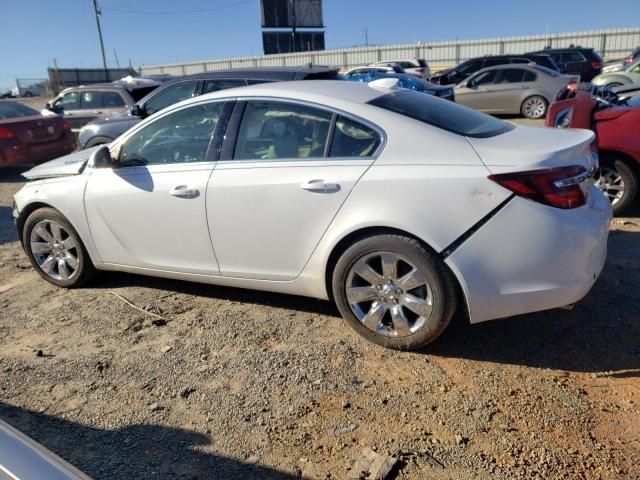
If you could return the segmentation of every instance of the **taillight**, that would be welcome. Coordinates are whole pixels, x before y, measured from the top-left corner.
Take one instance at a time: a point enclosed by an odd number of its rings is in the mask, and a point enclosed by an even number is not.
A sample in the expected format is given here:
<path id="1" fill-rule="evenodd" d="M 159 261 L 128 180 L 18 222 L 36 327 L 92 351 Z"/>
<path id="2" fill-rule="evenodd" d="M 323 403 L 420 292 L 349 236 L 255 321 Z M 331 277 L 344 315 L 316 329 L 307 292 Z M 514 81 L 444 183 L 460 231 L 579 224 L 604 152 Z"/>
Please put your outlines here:
<path id="1" fill-rule="evenodd" d="M 490 175 L 489 178 L 519 196 L 557 208 L 568 209 L 580 207 L 586 203 L 586 197 L 580 184 L 590 176 L 588 170 L 580 165 L 522 172 Z"/>
<path id="2" fill-rule="evenodd" d="M 599 69 L 603 67 L 603 64 L 599 61 L 592 61 L 591 64 L 592 68 L 595 69 Z"/>
<path id="3" fill-rule="evenodd" d="M 65 130 L 69 130 L 72 128 L 67 120 L 63 120 L 63 129 Z"/>
<path id="4" fill-rule="evenodd" d="M 15 138 L 15 133 L 10 129 L 8 127 L 0 126 L 0 140 L 5 140 Z"/>
<path id="5" fill-rule="evenodd" d="M 425 68 L 421 67 L 417 68 L 416 67 L 416 71 L 420 73 L 423 73 L 425 70 Z"/>
<path id="6" fill-rule="evenodd" d="M 633 56 L 629 56 L 625 58 L 624 62 L 625 66 L 627 64 L 629 64 L 633 62 Z"/>

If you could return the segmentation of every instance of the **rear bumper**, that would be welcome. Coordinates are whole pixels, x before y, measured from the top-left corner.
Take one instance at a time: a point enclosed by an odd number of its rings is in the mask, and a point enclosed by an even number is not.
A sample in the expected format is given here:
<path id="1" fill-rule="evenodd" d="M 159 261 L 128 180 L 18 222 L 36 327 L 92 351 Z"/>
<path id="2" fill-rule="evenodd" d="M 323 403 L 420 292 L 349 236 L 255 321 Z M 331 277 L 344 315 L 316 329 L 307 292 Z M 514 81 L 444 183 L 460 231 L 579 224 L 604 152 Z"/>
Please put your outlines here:
<path id="1" fill-rule="evenodd" d="M 471 324 L 480 322 L 560 307 L 577 302 L 587 294 L 602 271 L 606 258 L 611 208 L 605 197 L 594 187 L 589 199 L 589 205 L 573 210 L 556 209 L 516 197 L 449 256 L 446 261 L 459 280 L 466 298 Z"/>
<path id="2" fill-rule="evenodd" d="M 0 150 L 0 167 L 4 167 L 17 166 L 27 164 L 41 163 L 73 152 L 76 148 L 75 139 L 71 133 L 66 133 L 62 139 L 56 141 L 29 145 L 25 145 L 19 142 L 4 144 Z"/>

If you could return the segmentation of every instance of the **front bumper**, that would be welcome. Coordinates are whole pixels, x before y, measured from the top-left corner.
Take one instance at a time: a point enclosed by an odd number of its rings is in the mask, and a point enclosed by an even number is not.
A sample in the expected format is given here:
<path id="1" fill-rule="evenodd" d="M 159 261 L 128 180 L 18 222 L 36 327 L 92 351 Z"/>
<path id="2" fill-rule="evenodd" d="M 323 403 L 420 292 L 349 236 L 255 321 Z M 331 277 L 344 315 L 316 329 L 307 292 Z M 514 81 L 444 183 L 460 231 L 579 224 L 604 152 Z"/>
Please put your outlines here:
<path id="1" fill-rule="evenodd" d="M 593 187 L 589 197 L 589 204 L 578 209 L 561 210 L 516 197 L 449 256 L 446 261 L 459 280 L 466 298 L 471 324 L 479 322 L 565 306 L 577 302 L 587 294 L 603 269 L 606 258 L 611 208 L 606 198 Z"/>

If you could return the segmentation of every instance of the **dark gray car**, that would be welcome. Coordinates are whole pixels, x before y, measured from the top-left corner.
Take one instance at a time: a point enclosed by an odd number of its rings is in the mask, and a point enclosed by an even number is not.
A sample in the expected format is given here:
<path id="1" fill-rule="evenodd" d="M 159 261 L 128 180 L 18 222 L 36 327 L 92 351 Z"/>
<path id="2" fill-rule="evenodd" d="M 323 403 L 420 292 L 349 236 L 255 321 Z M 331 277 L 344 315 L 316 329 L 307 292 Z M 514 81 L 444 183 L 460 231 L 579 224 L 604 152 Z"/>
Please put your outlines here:
<path id="1" fill-rule="evenodd" d="M 338 68 L 324 67 L 297 67 L 285 68 L 276 68 L 236 69 L 202 73 L 178 78 L 162 86 L 141 100 L 126 113 L 95 121 L 82 128 L 78 136 L 78 148 L 83 149 L 102 144 L 109 143 L 146 117 L 170 105 L 192 97 L 220 90 L 253 84 L 280 81 L 320 79 L 339 79 Z"/>

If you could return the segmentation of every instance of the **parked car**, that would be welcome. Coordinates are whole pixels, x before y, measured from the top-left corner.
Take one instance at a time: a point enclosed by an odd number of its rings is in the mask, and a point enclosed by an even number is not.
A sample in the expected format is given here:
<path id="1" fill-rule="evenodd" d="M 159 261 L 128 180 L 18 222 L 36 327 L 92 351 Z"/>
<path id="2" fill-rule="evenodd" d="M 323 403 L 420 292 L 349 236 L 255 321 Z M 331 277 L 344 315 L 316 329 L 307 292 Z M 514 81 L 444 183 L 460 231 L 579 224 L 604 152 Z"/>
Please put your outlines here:
<path id="1" fill-rule="evenodd" d="M 429 78 L 430 74 L 430 68 L 425 59 L 412 58 L 414 59 L 409 59 L 387 60 L 374 63 L 371 65 L 373 66 L 400 65 L 404 69 L 405 73 L 417 76 L 425 80 Z M 396 72 L 400 74 L 404 72 Z"/>
<path id="2" fill-rule="evenodd" d="M 0 90 L 0 98 L 4 99 L 5 98 L 14 98 L 12 88 L 7 88 L 9 89 Z"/>
<path id="3" fill-rule="evenodd" d="M 532 53 L 546 54 L 550 55 L 558 66 L 561 73 L 575 75 L 579 75 L 582 82 L 589 82 L 595 77 L 601 73 L 604 65 L 604 61 L 598 52 L 594 48 L 572 47 L 567 48 L 547 48 L 538 52 Z"/>
<path id="4" fill-rule="evenodd" d="M 128 111 L 139 100 L 158 87 L 162 83 L 154 81 L 140 85 L 136 84 L 127 85 L 110 83 L 88 85 L 66 88 L 57 97 L 46 104 L 46 109 L 64 117 L 69 123 L 75 134 L 87 123 L 98 118 L 108 118 Z"/>
<path id="5" fill-rule="evenodd" d="M 88 281 L 96 269 L 123 271 L 334 300 L 348 324 L 367 339 L 389 348 L 415 349 L 438 338 L 458 306 L 463 305 L 472 323 L 572 304 L 587 294 L 604 266 L 612 207 L 592 181 L 597 162 L 589 150 L 594 134 L 584 130 L 563 131 L 513 125 L 440 98 L 404 89 L 386 88 L 387 78 L 367 84 L 342 81 L 278 82 L 222 91 L 177 103 L 142 122 L 111 143 L 49 162 L 23 174 L 31 180 L 14 196 L 16 224 L 26 252 L 35 270 L 46 280 L 60 287 L 78 287 Z"/>
<path id="6" fill-rule="evenodd" d="M 502 55 L 478 57 L 467 60 L 456 67 L 439 71 L 430 77 L 431 82 L 442 85 L 457 84 L 461 82 L 478 71 L 488 67 L 509 64 L 528 64 L 532 62 L 548 68 L 552 70 L 559 70 L 553 59 L 549 55 L 541 54 L 520 54 L 518 55 Z"/>
<path id="7" fill-rule="evenodd" d="M 82 149 L 109 143 L 148 116 L 168 106 L 183 100 L 206 93 L 251 84 L 291 80 L 330 79 L 340 78 L 338 73 L 339 69 L 331 67 L 267 67 L 269 68 L 236 69 L 208 72 L 181 77 L 167 83 L 141 100 L 128 111 L 120 115 L 94 121 L 82 128 L 78 135 L 78 147 Z"/>
<path id="8" fill-rule="evenodd" d="M 526 118 L 537 119 L 545 117 L 548 105 L 555 97 L 558 91 L 563 88 L 571 81 L 577 81 L 579 77 L 563 75 L 553 70 L 533 64 L 526 65 L 522 64 L 516 65 L 512 64 L 486 68 L 480 71 L 455 87 L 455 96 L 457 102 L 480 111 L 495 114 L 520 114 Z"/>
<path id="9" fill-rule="evenodd" d="M 611 202 L 614 214 L 620 215 L 637 199 L 640 180 L 640 96 L 625 97 L 606 89 L 595 92 L 583 89 L 577 89 L 575 84 L 560 93 L 550 108 L 546 121 L 546 126 L 560 128 L 580 128 L 593 130 L 596 135 L 595 146 L 600 157 L 600 173 L 597 180 L 597 184 Z"/>
<path id="10" fill-rule="evenodd" d="M 348 70 L 343 74 L 346 76 L 358 74 L 367 74 L 375 72 L 382 73 L 391 73 L 402 74 L 406 72 L 399 64 L 395 64 L 383 65 L 376 65 L 355 67 Z"/>
<path id="11" fill-rule="evenodd" d="M 624 58 L 623 60 L 609 63 L 603 68 L 603 73 L 608 73 L 625 70 L 629 65 L 633 63 L 640 58 L 640 47 L 636 47 L 631 53 L 631 54 Z"/>
<path id="12" fill-rule="evenodd" d="M 4 478 L 14 480 L 54 479 L 59 480 L 90 480 L 89 477 L 45 448 L 5 422 L 0 419 L 0 475 Z"/>
<path id="13" fill-rule="evenodd" d="M 423 80 L 413 75 L 405 74 L 391 74 L 372 72 L 364 74 L 352 74 L 344 76 L 345 80 L 356 81 L 368 83 L 381 78 L 397 79 L 398 83 L 398 87 L 413 90 L 432 95 L 448 100 L 455 101 L 454 90 L 451 86 L 446 86 L 436 85 L 428 81 Z"/>
<path id="14" fill-rule="evenodd" d="M 640 83 L 640 57 L 635 62 L 628 65 L 624 70 L 620 71 L 603 73 L 593 78 L 591 83 L 598 86 L 603 85 L 610 87 L 616 87 L 624 85 L 628 85 L 636 83 Z"/>
<path id="15" fill-rule="evenodd" d="M 23 164 L 40 163 L 72 152 L 75 148 L 75 140 L 67 122 L 58 116 L 44 116 L 36 110 L 14 101 L 0 101 L 0 167 L 15 166 Z"/>

